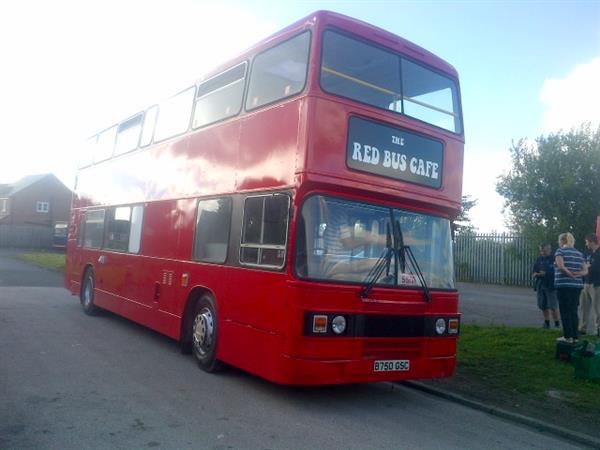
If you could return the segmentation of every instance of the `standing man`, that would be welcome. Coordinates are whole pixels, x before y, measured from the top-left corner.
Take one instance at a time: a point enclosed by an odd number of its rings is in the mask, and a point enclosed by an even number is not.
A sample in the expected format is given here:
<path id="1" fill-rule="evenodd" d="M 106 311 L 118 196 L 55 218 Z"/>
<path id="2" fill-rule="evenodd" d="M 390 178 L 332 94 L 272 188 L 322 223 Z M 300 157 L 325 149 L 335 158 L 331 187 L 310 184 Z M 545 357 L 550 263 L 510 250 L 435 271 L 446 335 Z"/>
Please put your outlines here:
<path id="1" fill-rule="evenodd" d="M 584 280 L 584 287 L 581 296 L 581 332 L 587 334 L 596 334 L 600 336 L 600 247 L 598 244 L 598 237 L 594 234 L 590 234 L 585 237 L 585 244 L 590 253 L 587 259 L 588 274 Z"/>
<path id="2" fill-rule="evenodd" d="M 544 318 L 543 328 L 550 329 L 550 319 L 553 318 L 555 328 L 560 328 L 558 309 L 558 302 L 554 285 L 554 257 L 550 244 L 547 243 L 540 246 L 540 255 L 537 259 L 533 267 L 534 284 L 537 292 L 537 300 L 539 309 L 542 310 Z"/>

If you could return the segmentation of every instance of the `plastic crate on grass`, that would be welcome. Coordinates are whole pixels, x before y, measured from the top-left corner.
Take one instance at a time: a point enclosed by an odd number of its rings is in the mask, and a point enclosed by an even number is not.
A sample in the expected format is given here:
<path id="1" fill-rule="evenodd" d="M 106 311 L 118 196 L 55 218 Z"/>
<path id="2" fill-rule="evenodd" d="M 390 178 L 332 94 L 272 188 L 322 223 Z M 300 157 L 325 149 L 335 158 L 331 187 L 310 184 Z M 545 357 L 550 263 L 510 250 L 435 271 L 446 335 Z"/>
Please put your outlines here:
<path id="1" fill-rule="evenodd" d="M 563 341 L 557 341 L 556 346 L 555 358 L 564 361 L 571 361 L 573 353 L 579 350 L 586 348 L 588 341 L 580 341 L 576 343 L 571 343 Z"/>

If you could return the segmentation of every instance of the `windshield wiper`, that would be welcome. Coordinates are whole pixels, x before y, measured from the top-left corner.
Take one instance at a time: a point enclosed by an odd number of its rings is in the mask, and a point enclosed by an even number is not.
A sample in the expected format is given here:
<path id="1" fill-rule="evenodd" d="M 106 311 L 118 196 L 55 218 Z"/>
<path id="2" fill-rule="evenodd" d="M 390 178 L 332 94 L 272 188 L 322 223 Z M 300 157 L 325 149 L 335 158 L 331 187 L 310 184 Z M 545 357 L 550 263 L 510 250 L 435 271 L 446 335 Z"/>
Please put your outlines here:
<path id="1" fill-rule="evenodd" d="M 370 292 L 385 270 L 387 279 L 389 276 L 392 257 L 396 254 L 396 252 L 392 245 L 392 235 L 390 229 L 390 225 L 389 223 L 385 226 L 387 227 L 386 238 L 386 247 L 378 259 L 365 278 L 365 284 L 360 295 L 362 299 L 367 298 Z"/>
<path id="2" fill-rule="evenodd" d="M 396 220 L 394 224 L 394 236 L 395 252 L 400 261 L 400 267 L 401 273 L 405 273 L 407 255 L 409 264 L 412 268 L 418 279 L 423 289 L 425 297 L 428 302 L 431 302 L 431 294 L 418 263 L 410 247 L 405 245 L 404 244 L 402 229 L 398 220 Z"/>

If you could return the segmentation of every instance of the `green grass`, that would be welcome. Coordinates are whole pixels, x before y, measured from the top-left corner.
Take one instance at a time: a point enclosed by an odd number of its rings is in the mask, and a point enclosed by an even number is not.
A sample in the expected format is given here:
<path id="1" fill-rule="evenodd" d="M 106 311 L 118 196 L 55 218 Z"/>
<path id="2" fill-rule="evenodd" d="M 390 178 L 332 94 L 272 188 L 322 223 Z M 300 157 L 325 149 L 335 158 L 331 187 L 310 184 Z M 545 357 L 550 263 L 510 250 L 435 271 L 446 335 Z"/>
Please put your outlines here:
<path id="1" fill-rule="evenodd" d="M 491 326 L 475 326 L 463 325 L 461 329 L 457 359 L 457 373 L 461 378 L 477 385 L 483 396 L 487 388 L 489 395 L 503 398 L 510 402 L 531 399 L 538 402 L 559 400 L 564 406 L 585 412 L 600 411 L 600 382 L 574 378 L 574 368 L 571 364 L 555 359 L 556 338 L 562 334 L 558 331 L 529 328 L 514 328 Z M 591 336 L 581 338 L 596 343 L 596 338 Z"/>
<path id="2" fill-rule="evenodd" d="M 41 252 L 28 252 L 16 255 L 20 259 L 29 262 L 42 267 L 60 271 L 64 270 L 65 264 L 65 253 Z"/>

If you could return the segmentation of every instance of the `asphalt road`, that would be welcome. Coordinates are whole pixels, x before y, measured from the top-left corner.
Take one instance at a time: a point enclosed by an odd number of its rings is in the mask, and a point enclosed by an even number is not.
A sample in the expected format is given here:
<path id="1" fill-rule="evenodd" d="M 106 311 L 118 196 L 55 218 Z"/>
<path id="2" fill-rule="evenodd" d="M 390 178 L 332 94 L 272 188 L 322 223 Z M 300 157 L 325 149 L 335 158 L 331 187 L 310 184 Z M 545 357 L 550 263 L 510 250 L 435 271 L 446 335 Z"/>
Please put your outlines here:
<path id="1" fill-rule="evenodd" d="M 530 288 L 511 287 L 505 286 L 456 283 L 460 294 L 459 310 L 461 311 L 463 323 L 487 325 L 499 325 L 527 327 L 542 327 L 543 317 L 537 306 L 536 293 Z"/>
<path id="2" fill-rule="evenodd" d="M 316 388 L 293 388 L 277 386 L 234 369 L 215 375 L 205 374 L 197 368 L 191 357 L 180 355 L 176 342 L 112 314 L 89 318 L 82 313 L 77 300 L 60 287 L 19 286 L 0 286 L 0 449 L 164 448 L 269 449 L 343 448 L 348 449 L 435 449 L 568 449 L 577 448 L 561 440 L 405 387 L 388 383 Z M 0 272 L 10 272 L 13 263 L 0 255 Z M 27 275 L 21 284 L 40 279 L 25 271 Z M 4 273 L 0 280 L 15 280 Z"/>

